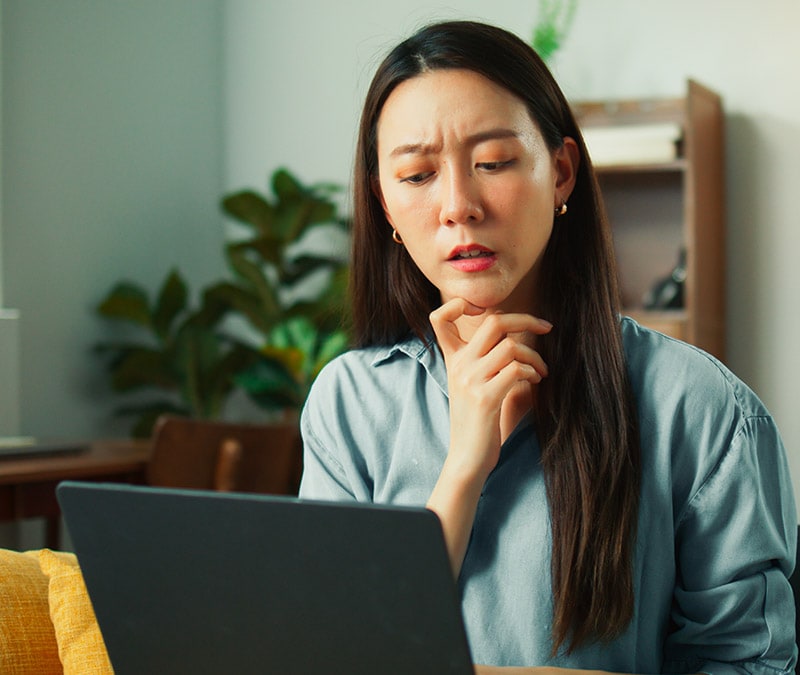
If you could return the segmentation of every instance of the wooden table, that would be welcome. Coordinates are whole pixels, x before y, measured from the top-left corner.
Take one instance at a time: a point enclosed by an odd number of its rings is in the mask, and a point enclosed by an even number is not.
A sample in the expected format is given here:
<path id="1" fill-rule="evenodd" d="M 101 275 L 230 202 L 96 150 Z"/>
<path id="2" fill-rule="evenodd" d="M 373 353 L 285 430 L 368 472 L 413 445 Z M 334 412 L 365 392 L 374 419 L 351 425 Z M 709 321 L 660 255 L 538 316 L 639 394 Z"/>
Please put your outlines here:
<path id="1" fill-rule="evenodd" d="M 147 440 L 140 441 L 120 440 L 116 441 L 100 441 L 89 443 L 84 449 L 65 453 L 0 458 L 0 521 L 13 521 L 27 518 L 42 517 L 47 520 L 45 546 L 58 549 L 60 543 L 60 510 L 55 494 L 55 488 L 63 479 L 141 484 L 145 482 L 145 472 L 151 452 L 151 442 Z"/>

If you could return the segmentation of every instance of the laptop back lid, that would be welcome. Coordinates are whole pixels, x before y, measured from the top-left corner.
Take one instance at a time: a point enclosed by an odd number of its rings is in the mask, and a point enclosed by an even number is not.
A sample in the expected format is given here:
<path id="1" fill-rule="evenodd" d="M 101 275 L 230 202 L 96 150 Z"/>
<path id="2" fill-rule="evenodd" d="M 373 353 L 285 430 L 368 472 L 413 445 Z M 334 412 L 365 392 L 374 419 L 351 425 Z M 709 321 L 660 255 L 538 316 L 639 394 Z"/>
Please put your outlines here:
<path id="1" fill-rule="evenodd" d="M 148 673 L 278 673 L 285 675 L 330 672 L 367 675 L 473 673 L 457 595 L 438 518 L 425 509 L 316 502 L 274 496 L 66 482 L 58 487 L 58 497 L 116 675 Z"/>

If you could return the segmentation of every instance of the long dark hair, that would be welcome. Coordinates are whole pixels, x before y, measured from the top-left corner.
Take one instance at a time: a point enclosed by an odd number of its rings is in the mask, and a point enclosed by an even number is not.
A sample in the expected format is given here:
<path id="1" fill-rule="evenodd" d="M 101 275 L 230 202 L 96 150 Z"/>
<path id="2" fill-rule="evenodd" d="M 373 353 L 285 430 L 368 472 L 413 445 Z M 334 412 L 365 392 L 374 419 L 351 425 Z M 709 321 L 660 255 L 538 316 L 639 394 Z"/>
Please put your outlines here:
<path id="1" fill-rule="evenodd" d="M 611 640 L 625 630 L 632 617 L 634 604 L 633 555 L 637 528 L 640 474 L 640 452 L 635 407 L 628 380 L 619 325 L 619 304 L 613 248 L 596 178 L 571 109 L 552 75 L 533 49 L 511 33 L 488 25 L 460 21 L 430 25 L 395 47 L 379 66 L 366 97 L 359 131 L 354 181 L 354 213 L 351 276 L 354 337 L 358 346 L 389 344 L 412 333 L 422 337 L 430 335 L 429 313 L 441 304 L 438 290 L 424 277 L 402 247 L 391 241 L 391 229 L 372 187 L 378 173 L 376 128 L 384 103 L 397 85 L 426 71 L 441 69 L 469 69 L 506 88 L 525 103 L 552 153 L 563 145 L 564 136 L 578 143 L 581 159 L 567 214 L 557 220 L 541 263 L 536 312 L 554 324 L 552 335 L 536 343 L 552 375 L 538 386 L 535 411 L 552 526 L 553 653 L 565 644 L 569 651 L 587 642 Z"/>

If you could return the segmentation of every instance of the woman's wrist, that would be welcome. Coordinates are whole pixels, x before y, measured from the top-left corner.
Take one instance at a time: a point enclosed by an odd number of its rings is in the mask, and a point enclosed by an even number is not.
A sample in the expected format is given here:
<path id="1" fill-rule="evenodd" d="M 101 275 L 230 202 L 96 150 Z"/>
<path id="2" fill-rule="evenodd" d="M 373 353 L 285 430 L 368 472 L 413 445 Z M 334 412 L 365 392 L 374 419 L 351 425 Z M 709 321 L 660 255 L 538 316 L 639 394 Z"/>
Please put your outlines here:
<path id="1" fill-rule="evenodd" d="M 479 474 L 472 470 L 466 470 L 463 465 L 455 461 L 448 462 L 448 457 L 426 506 L 440 518 L 454 576 L 458 576 L 472 528 L 477 507 L 484 481 Z"/>

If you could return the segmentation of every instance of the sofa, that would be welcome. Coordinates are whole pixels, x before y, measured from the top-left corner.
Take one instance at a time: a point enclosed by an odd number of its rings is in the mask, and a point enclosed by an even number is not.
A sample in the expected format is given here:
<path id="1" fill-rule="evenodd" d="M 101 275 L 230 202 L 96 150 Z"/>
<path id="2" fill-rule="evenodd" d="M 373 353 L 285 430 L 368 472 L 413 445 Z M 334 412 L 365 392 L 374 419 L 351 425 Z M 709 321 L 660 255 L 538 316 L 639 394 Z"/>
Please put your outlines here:
<path id="1" fill-rule="evenodd" d="M 75 554 L 44 549 L 24 552 L 0 549 L 0 672 L 4 675 L 103 675 L 113 673 L 98 625 L 88 596 Z"/>

